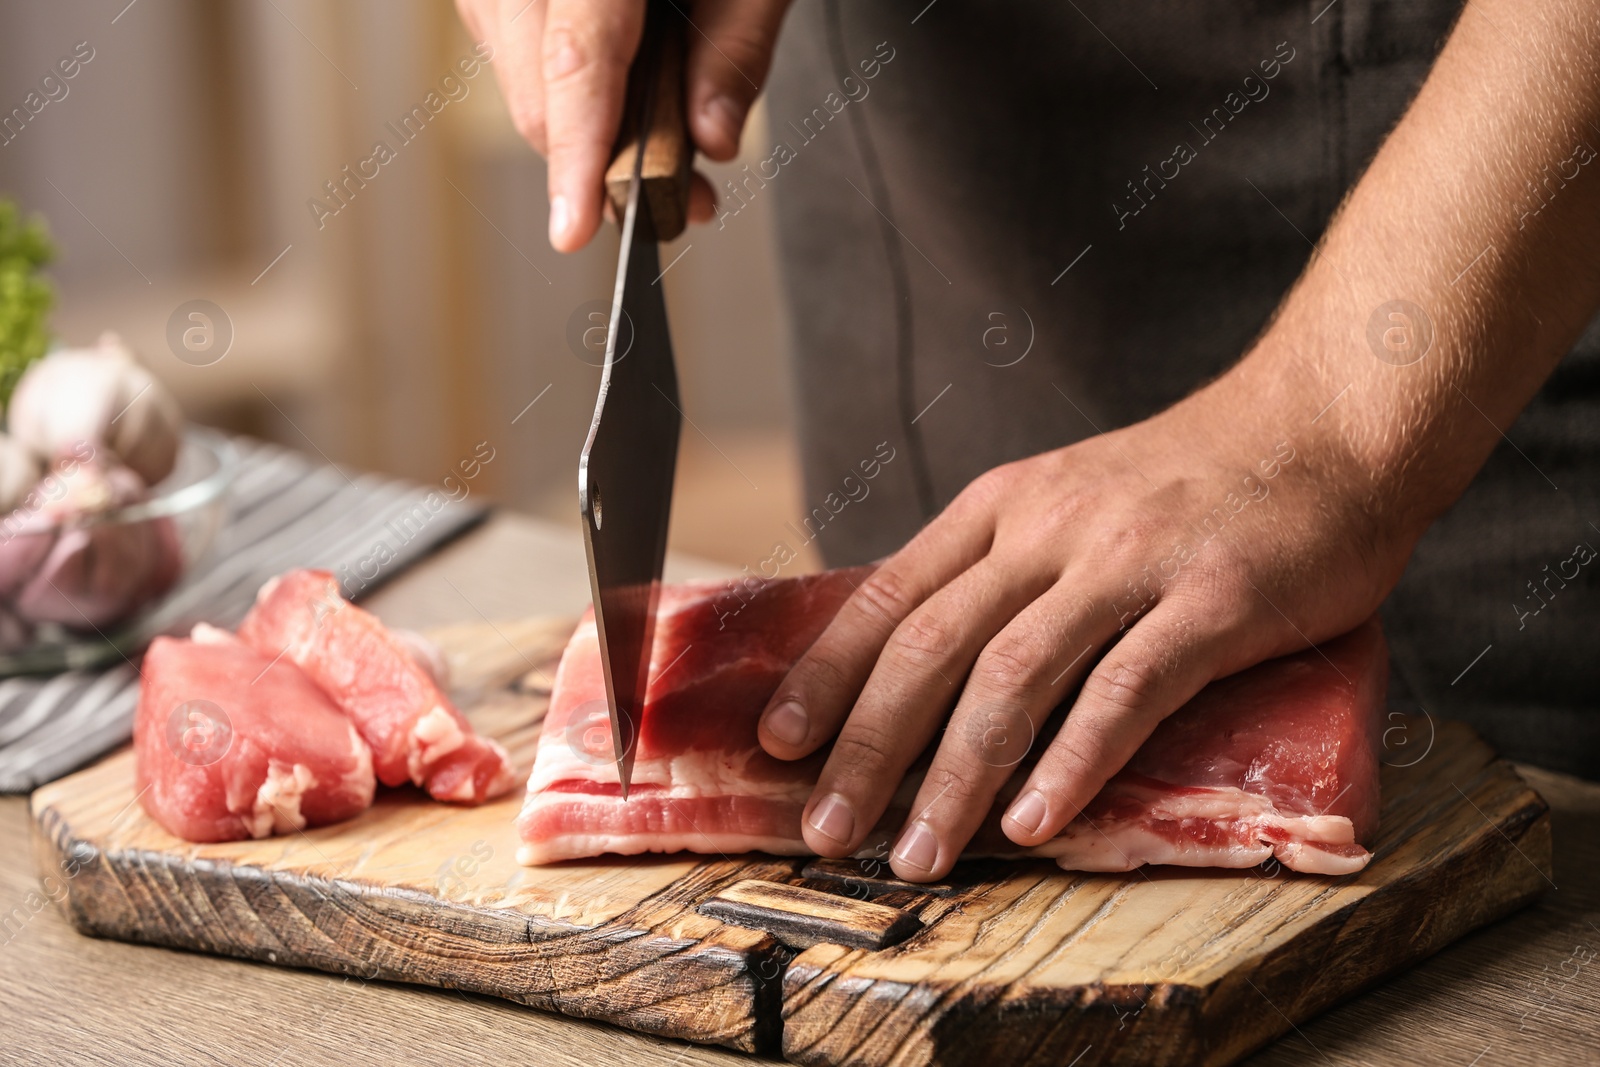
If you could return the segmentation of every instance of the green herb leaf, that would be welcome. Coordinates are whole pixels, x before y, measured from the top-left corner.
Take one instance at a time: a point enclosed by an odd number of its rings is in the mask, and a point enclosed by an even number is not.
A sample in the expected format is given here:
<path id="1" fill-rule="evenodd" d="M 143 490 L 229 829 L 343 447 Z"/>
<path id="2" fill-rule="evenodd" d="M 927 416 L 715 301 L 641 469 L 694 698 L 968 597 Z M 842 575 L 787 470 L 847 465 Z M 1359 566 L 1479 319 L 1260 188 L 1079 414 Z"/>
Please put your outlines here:
<path id="1" fill-rule="evenodd" d="M 54 287 L 39 271 L 54 257 L 54 248 L 41 219 L 23 221 L 15 204 L 0 198 L 0 404 L 8 404 L 13 390 L 26 367 L 45 353 L 50 339 L 47 318 L 55 299 Z"/>

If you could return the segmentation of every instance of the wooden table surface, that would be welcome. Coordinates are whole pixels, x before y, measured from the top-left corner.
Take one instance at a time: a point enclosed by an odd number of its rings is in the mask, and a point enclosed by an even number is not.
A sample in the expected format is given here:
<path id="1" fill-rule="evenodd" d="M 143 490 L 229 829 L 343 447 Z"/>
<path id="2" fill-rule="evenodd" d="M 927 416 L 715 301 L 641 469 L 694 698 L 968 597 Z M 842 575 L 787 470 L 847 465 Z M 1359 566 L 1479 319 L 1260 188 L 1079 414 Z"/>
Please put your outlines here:
<path id="1" fill-rule="evenodd" d="M 234 1064 L 262 1067 L 345 1064 L 427 1065 L 475 1062 L 548 1066 L 749 1064 L 749 1057 L 544 1014 L 492 999 L 91 939 L 74 933 L 52 904 L 33 912 L 38 882 L 30 848 L 26 798 L 0 797 L 0 1062 L 26 1064 Z M 1298 1028 L 1248 1061 L 1252 1065 L 1400 1063 L 1461 1066 L 1595 1064 L 1600 1054 L 1600 785 L 1526 767 L 1523 773 L 1551 804 L 1554 818 L 1555 884 L 1540 903 L 1447 949 L 1421 966 Z M 501 514 L 369 598 L 368 605 L 391 624 L 416 627 L 578 611 L 589 597 L 578 532 Z M 711 565 L 675 558 L 668 577 L 710 576 L 720 572 Z"/>

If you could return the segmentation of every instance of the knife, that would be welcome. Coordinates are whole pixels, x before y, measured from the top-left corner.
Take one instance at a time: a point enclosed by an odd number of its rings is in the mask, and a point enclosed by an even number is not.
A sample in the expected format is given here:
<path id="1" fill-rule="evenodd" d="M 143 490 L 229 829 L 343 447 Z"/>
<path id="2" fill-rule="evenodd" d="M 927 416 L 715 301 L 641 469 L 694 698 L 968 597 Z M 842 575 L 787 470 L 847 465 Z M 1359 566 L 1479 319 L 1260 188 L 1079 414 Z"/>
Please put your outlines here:
<path id="1" fill-rule="evenodd" d="M 686 224 L 691 151 L 687 135 L 683 94 L 684 18 L 668 2 L 649 3 L 639 51 L 630 70 L 627 100 L 616 153 L 606 173 L 607 192 L 620 226 L 620 249 L 601 380 L 594 416 L 579 464 L 580 507 L 606 690 L 611 733 L 622 798 L 627 798 L 650 662 L 682 416 L 659 266 L 658 242 L 678 236 Z"/>

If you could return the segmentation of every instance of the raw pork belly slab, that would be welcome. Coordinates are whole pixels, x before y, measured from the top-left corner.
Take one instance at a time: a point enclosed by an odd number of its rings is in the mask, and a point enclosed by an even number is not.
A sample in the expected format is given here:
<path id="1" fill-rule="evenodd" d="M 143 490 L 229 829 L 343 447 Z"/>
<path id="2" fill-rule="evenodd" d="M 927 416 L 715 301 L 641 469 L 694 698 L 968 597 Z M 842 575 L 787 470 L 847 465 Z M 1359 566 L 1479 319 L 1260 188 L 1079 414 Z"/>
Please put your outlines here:
<path id="1" fill-rule="evenodd" d="M 1087 871 L 1127 871 L 1143 864 L 1250 868 L 1271 858 L 1298 872 L 1337 875 L 1361 870 L 1372 857 L 1360 842 L 1370 840 L 1377 829 L 1379 808 L 1378 751 L 1388 672 L 1387 646 L 1376 620 L 1317 648 L 1270 661 L 1213 683 L 1165 721 L 1062 835 L 1031 851 L 1056 858 L 1063 868 Z"/>
<path id="2" fill-rule="evenodd" d="M 294 570 L 264 584 L 238 635 L 267 658 L 286 657 L 304 671 L 350 719 L 370 746 L 378 780 L 389 787 L 410 782 L 425 788 L 437 800 L 475 804 L 508 791 L 516 782 L 507 752 L 495 741 L 479 736 L 416 658 L 410 647 L 369 613 L 341 598 L 336 578 L 329 571 Z"/>
<path id="3" fill-rule="evenodd" d="M 809 854 L 800 832 L 800 816 L 827 753 L 792 762 L 776 760 L 759 748 L 756 726 L 766 700 L 870 569 L 859 569 L 771 582 L 747 600 L 736 599 L 725 583 L 696 583 L 662 589 L 651 671 L 629 800 L 621 799 L 611 754 L 598 640 L 592 614 L 582 620 L 563 654 L 521 816 L 519 862 L 537 864 L 610 853 L 671 852 Z M 1125 768 L 1060 836 L 1030 851 L 1075 870 L 1126 871 L 1147 863 L 1248 868 L 1273 856 L 1292 870 L 1337 875 L 1361 869 L 1371 857 L 1361 845 L 1376 829 L 1378 805 L 1377 738 L 1387 675 L 1387 653 L 1376 621 L 1321 647 L 1259 665 L 1209 686 L 1161 725 Z M 969 848 L 968 855 L 1019 855 L 998 828 L 998 814 L 1025 777 L 1025 762 Z M 917 784 L 916 770 L 901 787 L 878 829 L 892 834 L 905 818 Z"/>
<path id="4" fill-rule="evenodd" d="M 155 638 L 144 659 L 134 731 L 139 798 L 146 811 L 169 832 L 192 842 L 211 842 L 257 838 L 337 822 L 369 808 L 376 788 L 370 750 L 349 721 L 299 668 L 288 661 L 273 662 L 224 631 L 201 625 L 192 639 Z"/>
<path id="5" fill-rule="evenodd" d="M 726 582 L 704 582 L 662 587 L 654 647 L 628 800 L 621 799 L 612 750 L 596 624 L 591 610 L 580 622 L 561 659 L 518 827 L 523 840 L 518 862 L 533 864 L 610 853 L 674 852 L 807 854 L 799 832 L 801 814 L 827 754 L 792 762 L 775 759 L 760 749 L 755 728 L 767 701 L 789 669 L 820 634 L 870 567 L 769 582 L 746 601 L 729 592 Z"/>

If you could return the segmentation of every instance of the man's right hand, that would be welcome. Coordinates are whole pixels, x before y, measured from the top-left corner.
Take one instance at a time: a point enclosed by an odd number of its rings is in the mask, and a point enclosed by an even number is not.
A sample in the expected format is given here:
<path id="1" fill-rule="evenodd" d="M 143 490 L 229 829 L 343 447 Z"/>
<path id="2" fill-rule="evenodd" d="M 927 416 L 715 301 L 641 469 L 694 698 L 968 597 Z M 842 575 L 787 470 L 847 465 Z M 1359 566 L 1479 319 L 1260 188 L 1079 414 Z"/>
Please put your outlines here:
<path id="1" fill-rule="evenodd" d="M 603 179 L 620 123 L 628 71 L 641 39 L 645 0 L 455 0 L 469 33 L 493 47 L 495 72 L 517 129 L 533 148 L 547 157 L 551 245 L 564 253 L 581 249 L 598 229 L 604 208 Z M 724 161 L 734 157 L 748 112 L 768 73 L 775 39 L 790 0 L 671 0 L 687 16 L 686 99 L 689 133 L 697 149 L 710 159 Z M 691 183 L 689 212 L 692 222 L 712 218 L 715 197 L 707 178 L 696 172 Z"/>

